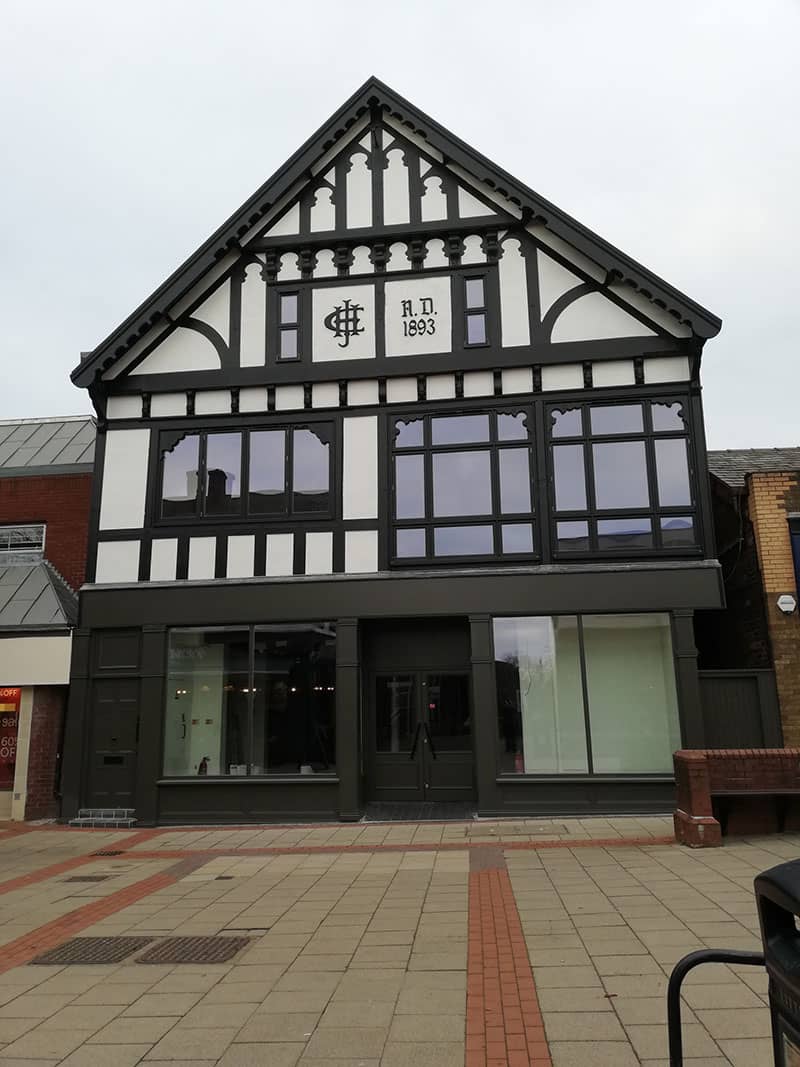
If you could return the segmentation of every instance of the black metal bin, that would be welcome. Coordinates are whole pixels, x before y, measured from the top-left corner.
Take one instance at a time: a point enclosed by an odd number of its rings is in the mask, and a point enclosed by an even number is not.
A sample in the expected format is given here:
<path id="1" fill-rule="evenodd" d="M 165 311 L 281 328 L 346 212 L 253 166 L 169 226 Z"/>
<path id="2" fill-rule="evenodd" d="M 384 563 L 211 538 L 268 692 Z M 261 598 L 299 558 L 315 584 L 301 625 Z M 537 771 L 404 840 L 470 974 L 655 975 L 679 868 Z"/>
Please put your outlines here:
<path id="1" fill-rule="evenodd" d="M 756 877 L 754 884 L 760 922 L 765 961 L 769 977 L 769 993 L 774 1049 L 775 1067 L 800 1067 L 800 859 L 773 867 Z"/>

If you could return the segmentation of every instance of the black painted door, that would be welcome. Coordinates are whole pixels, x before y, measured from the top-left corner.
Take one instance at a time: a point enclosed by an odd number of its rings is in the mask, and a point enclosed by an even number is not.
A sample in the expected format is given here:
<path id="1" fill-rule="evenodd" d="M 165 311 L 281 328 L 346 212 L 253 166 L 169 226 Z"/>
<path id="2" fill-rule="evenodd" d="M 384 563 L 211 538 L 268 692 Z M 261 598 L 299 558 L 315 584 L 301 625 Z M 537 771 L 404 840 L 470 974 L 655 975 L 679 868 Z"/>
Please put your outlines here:
<path id="1" fill-rule="evenodd" d="M 138 681 L 120 679 L 96 681 L 93 692 L 89 779 L 87 802 L 88 806 L 98 808 L 135 808 L 134 800 L 139 722 Z"/>
<path id="2" fill-rule="evenodd" d="M 474 766 L 468 674 L 461 672 L 406 671 L 374 675 L 372 691 L 370 762 L 368 777 L 370 799 L 377 801 L 426 801 L 443 802 L 471 800 L 474 795 Z"/>

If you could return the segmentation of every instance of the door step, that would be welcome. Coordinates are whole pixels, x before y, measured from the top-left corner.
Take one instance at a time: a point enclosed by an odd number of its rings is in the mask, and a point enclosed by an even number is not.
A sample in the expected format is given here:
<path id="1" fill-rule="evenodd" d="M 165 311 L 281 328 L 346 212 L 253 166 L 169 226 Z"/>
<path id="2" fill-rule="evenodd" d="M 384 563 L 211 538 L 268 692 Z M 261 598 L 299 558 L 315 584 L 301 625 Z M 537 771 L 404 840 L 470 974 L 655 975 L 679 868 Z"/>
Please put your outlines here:
<path id="1" fill-rule="evenodd" d="M 69 825 L 73 827 L 119 829 L 128 829 L 136 826 L 135 809 L 125 808 L 80 808 L 77 816 L 69 821 Z"/>

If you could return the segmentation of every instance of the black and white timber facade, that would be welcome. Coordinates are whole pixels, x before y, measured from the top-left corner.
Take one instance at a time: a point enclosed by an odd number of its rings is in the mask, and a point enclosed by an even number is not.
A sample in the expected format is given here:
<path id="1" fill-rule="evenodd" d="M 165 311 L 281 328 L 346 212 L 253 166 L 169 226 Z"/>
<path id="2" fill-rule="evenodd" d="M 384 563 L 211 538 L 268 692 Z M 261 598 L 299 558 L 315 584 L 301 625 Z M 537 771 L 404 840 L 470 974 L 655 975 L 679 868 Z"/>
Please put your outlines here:
<path id="1" fill-rule="evenodd" d="M 457 802 L 484 814 L 653 811 L 671 806 L 673 749 L 704 744 L 692 623 L 694 610 L 719 607 L 723 597 L 712 537 L 700 383 L 702 345 L 720 330 L 720 320 L 509 176 L 374 78 L 369 80 L 246 204 L 73 372 L 73 382 L 89 390 L 99 421 L 91 544 L 73 656 L 62 786 L 65 818 L 82 806 L 134 808 L 141 823 L 240 822 L 274 819 L 357 819 L 372 802 Z"/>

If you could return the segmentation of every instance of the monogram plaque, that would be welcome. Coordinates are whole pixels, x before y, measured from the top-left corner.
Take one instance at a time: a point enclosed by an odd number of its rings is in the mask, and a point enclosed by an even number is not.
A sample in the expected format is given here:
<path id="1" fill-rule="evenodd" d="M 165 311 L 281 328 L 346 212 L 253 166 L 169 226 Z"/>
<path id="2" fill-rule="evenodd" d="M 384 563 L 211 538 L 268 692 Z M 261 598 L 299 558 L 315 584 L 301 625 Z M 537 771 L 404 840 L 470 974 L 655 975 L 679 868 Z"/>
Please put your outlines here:
<path id="1" fill-rule="evenodd" d="M 373 285 L 323 287 L 314 290 L 312 304 L 313 326 L 313 362 L 375 358 L 375 294 Z"/>

